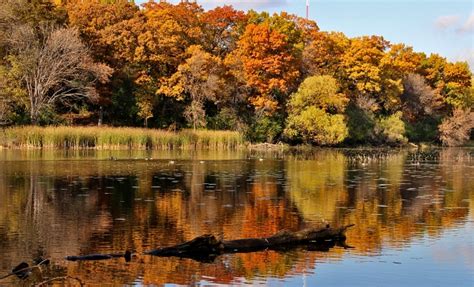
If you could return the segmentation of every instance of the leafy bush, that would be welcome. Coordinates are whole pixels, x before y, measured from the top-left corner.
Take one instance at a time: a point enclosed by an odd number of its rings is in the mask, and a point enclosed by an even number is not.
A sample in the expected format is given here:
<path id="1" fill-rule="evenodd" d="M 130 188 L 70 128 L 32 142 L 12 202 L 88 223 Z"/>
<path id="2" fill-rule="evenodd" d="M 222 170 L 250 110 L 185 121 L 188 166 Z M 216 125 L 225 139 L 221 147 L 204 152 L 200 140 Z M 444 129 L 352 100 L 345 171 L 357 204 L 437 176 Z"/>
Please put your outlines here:
<path id="1" fill-rule="evenodd" d="M 60 117 L 60 116 L 55 110 L 53 107 L 48 106 L 40 110 L 37 124 L 44 126 L 45 125 L 58 125 L 65 124 L 65 123 L 64 119 Z"/>
<path id="2" fill-rule="evenodd" d="M 314 106 L 310 106 L 302 112 L 300 114 L 294 115 L 288 118 L 288 124 L 285 133 L 289 138 L 296 138 L 300 137 L 303 141 L 314 143 L 321 145 L 334 145 L 343 141 L 348 135 L 348 129 L 346 125 L 344 115 L 337 114 L 333 115 L 326 113 L 325 111 Z"/>
<path id="3" fill-rule="evenodd" d="M 259 119 L 257 119 L 254 123 L 250 125 L 246 132 L 246 137 L 249 141 L 254 143 L 259 142 L 267 142 L 271 143 L 276 141 L 276 139 L 280 136 L 283 131 L 283 127 L 282 120 L 277 117 L 264 116 Z"/>
<path id="4" fill-rule="evenodd" d="M 436 141 L 438 137 L 438 126 L 441 122 L 437 119 L 428 117 L 414 123 L 406 122 L 406 136 L 410 142 L 429 142 Z"/>
<path id="5" fill-rule="evenodd" d="M 236 130 L 242 125 L 239 119 L 239 117 L 234 110 L 235 109 L 227 108 L 223 108 L 218 114 L 212 117 L 208 117 L 207 120 L 207 128 L 211 129 L 220 130 Z"/>
<path id="6" fill-rule="evenodd" d="M 405 127 L 405 123 L 401 120 L 402 112 L 396 112 L 396 113 L 386 117 L 382 117 L 377 120 L 374 130 L 376 136 L 385 143 L 390 144 L 403 144 L 408 141 L 405 135 L 406 132 Z"/>

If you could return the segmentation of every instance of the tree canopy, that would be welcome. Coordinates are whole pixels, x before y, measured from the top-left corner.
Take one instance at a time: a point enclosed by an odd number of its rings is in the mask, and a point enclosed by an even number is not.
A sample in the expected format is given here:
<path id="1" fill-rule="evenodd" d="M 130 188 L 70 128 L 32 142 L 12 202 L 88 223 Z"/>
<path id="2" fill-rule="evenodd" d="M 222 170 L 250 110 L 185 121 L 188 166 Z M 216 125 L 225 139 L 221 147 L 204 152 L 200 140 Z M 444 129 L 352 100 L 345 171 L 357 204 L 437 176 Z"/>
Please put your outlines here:
<path id="1" fill-rule="evenodd" d="M 5 0 L 0 3 L 0 122 L 53 124 L 64 123 L 63 115 L 87 109 L 90 123 L 105 115 L 104 121 L 111 125 L 141 125 L 163 128 L 224 128 L 244 131 L 249 139 L 270 141 L 287 140 L 327 145 L 356 142 L 361 143 L 399 143 L 409 141 L 438 141 L 447 144 L 461 144 L 470 138 L 472 128 L 472 108 L 474 100 L 472 73 L 466 62 L 451 62 L 439 54 L 426 55 L 402 43 L 391 43 L 381 36 L 372 35 L 350 38 L 340 32 L 321 31 L 316 22 L 283 12 L 278 14 L 252 11 L 239 11 L 228 5 L 206 11 L 196 3 L 171 4 L 159 1 L 150 1 L 138 7 L 133 1 L 121 0 Z M 449 130 L 456 128 L 454 120 L 464 118 L 462 137 Z"/>

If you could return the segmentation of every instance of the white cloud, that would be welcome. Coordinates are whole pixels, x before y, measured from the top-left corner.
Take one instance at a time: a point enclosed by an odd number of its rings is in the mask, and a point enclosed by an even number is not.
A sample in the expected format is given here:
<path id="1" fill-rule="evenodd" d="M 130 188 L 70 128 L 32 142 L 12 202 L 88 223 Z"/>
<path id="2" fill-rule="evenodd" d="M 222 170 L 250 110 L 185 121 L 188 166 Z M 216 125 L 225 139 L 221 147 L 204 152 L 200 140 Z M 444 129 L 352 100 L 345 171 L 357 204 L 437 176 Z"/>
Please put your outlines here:
<path id="1" fill-rule="evenodd" d="M 471 47 L 471 48 L 460 51 L 457 54 L 452 60 L 457 61 L 461 61 L 466 62 L 469 64 L 470 70 L 474 72 L 474 47 Z"/>
<path id="2" fill-rule="evenodd" d="M 474 13 L 473 11 L 466 21 L 458 30 L 460 32 L 467 33 L 474 32 Z"/>
<path id="3" fill-rule="evenodd" d="M 437 18 L 434 23 L 436 28 L 440 30 L 446 30 L 455 31 L 459 33 L 474 33 L 474 10 L 465 21 L 458 15 L 444 15 Z"/>
<path id="4" fill-rule="evenodd" d="M 447 29 L 457 25 L 459 23 L 460 19 L 459 15 L 445 15 L 437 18 L 435 22 L 436 27 L 440 29 Z"/>

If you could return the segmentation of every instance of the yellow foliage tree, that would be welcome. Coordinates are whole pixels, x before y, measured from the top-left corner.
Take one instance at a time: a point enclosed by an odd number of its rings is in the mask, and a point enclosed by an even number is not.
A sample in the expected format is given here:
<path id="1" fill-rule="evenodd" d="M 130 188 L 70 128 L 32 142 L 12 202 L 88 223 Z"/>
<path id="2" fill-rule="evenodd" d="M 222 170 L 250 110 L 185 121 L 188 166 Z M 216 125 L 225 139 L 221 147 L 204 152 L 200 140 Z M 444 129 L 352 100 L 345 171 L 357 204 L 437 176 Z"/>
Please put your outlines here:
<path id="1" fill-rule="evenodd" d="M 187 53 L 189 56 L 183 64 L 179 65 L 177 72 L 164 82 L 162 86 L 158 89 L 157 93 L 173 97 L 179 100 L 189 99 L 191 103 L 186 109 L 185 116 L 195 129 L 199 127 L 205 126 L 205 114 L 203 105 L 206 100 L 211 100 L 216 101 L 224 89 L 225 83 L 223 77 L 223 67 L 220 58 L 204 51 L 201 46 L 192 46 L 188 48 Z"/>

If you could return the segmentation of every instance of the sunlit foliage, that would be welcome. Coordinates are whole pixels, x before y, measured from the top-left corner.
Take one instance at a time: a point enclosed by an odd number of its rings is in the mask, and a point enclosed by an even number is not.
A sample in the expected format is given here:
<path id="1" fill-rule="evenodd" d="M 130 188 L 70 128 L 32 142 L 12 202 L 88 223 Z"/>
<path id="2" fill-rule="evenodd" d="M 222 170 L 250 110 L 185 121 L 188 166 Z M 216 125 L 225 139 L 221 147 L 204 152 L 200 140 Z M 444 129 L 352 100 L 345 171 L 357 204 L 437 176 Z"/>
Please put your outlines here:
<path id="1" fill-rule="evenodd" d="M 344 94 L 338 93 L 339 88 L 335 79 L 329 76 L 315 76 L 306 79 L 301 85 L 296 93 L 291 96 L 288 105 L 289 114 L 286 132 L 287 136 L 292 139 L 299 138 L 306 142 L 311 142 L 323 145 L 333 145 L 342 142 L 348 135 L 345 119 L 343 114 L 348 100 Z"/>
<path id="2" fill-rule="evenodd" d="M 94 81 L 95 101 L 74 100 L 68 107 L 61 104 L 42 109 L 40 117 L 49 119 L 72 118 L 80 113 L 90 115 L 85 123 L 92 123 L 97 119 L 111 125 L 140 125 L 172 129 L 192 127 L 197 128 L 230 129 L 243 131 L 251 141 L 276 141 L 286 138 L 281 136 L 283 130 L 294 131 L 295 115 L 299 116 L 299 126 L 305 126 L 321 136 L 332 138 L 326 143 L 368 143 L 379 144 L 412 141 L 441 141 L 440 124 L 453 116 L 456 110 L 471 111 L 473 106 L 472 73 L 466 62 L 451 62 L 437 54 L 425 55 L 402 43 L 392 43 L 377 35 L 350 38 L 340 32 L 321 32 L 316 22 L 283 12 L 273 15 L 266 12 L 240 11 L 228 5 L 206 11 L 198 4 L 186 1 L 176 4 L 160 1 L 150 1 L 138 7 L 132 0 L 69 0 L 47 1 L 5 0 L 0 5 L 0 80 L 1 122 L 13 124 L 54 122 L 28 119 L 29 107 L 26 88 L 14 80 L 24 76 L 18 56 L 9 46 L 24 26 L 35 27 L 36 33 L 44 26 L 65 26 L 77 30 L 93 62 L 105 64 L 113 69 L 109 82 Z M 335 95 L 344 94 L 344 108 L 326 106 L 325 100 L 311 98 L 318 86 L 305 88 L 310 92 L 302 103 L 315 106 L 305 112 L 291 96 L 306 79 L 314 76 L 330 76 L 339 88 Z M 396 140 L 389 140 L 381 127 L 389 119 L 397 122 Z M 327 140 L 305 140 L 318 145 Z M 288 139 L 302 138 L 294 133 Z M 340 135 L 324 135 L 329 131 Z M 338 96 L 325 98 L 337 101 Z M 469 126 L 465 134 L 471 134 Z"/>

